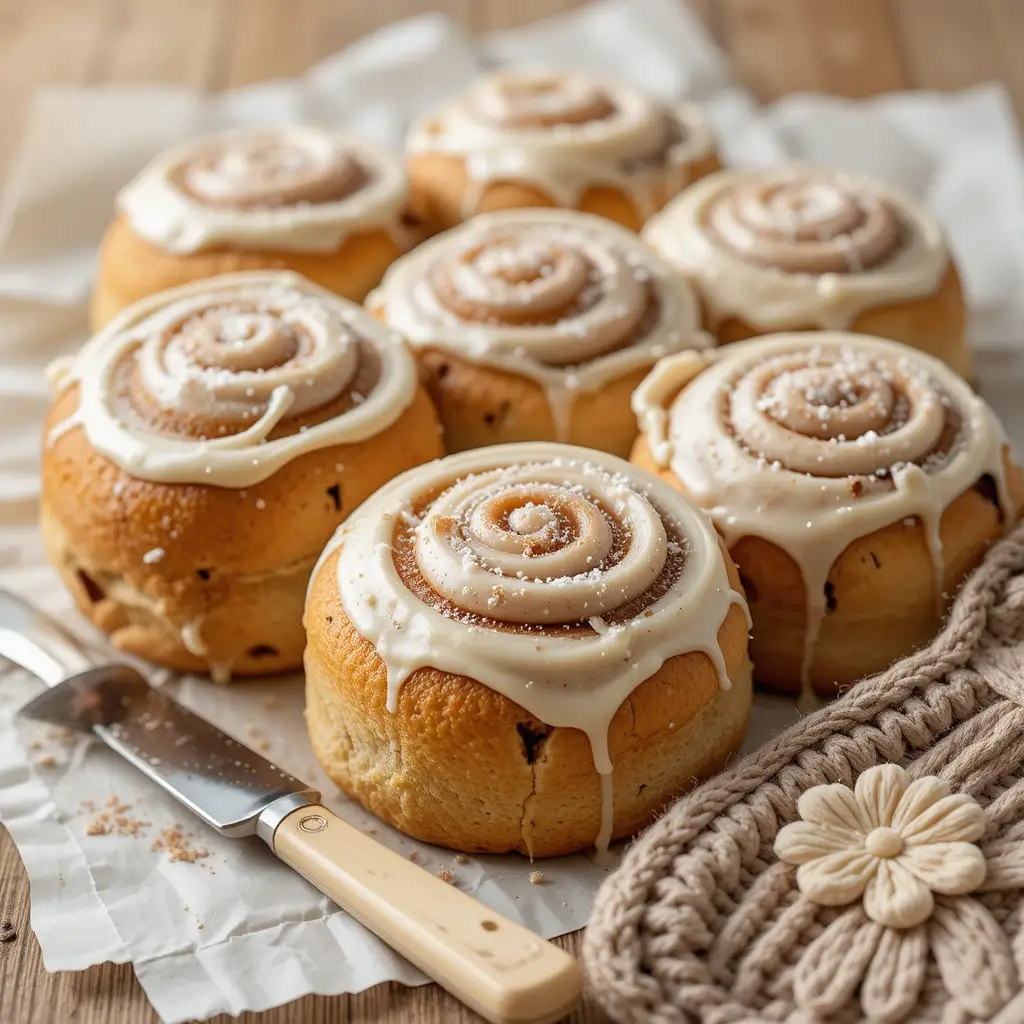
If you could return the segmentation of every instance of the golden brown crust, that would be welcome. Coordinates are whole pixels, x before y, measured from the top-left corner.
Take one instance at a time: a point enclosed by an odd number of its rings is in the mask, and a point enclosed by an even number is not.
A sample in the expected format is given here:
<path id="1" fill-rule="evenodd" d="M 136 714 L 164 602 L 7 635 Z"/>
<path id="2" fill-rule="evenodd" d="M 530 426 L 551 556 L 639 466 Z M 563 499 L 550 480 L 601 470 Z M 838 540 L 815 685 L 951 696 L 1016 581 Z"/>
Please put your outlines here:
<path id="1" fill-rule="evenodd" d="M 68 431 L 43 448 L 42 524 L 48 551 L 85 614 L 122 649 L 180 670 L 206 671 L 206 661 L 187 651 L 180 629 L 199 620 L 210 663 L 233 664 L 240 674 L 280 671 L 300 664 L 303 639 L 300 623 L 306 582 L 317 557 L 339 523 L 367 496 L 398 473 L 442 454 L 436 416 L 426 392 L 419 387 L 412 403 L 392 425 L 372 439 L 304 453 L 263 482 L 242 490 L 187 484 L 163 484 L 134 478 L 93 450 L 81 428 Z M 71 388 L 59 397 L 48 414 L 46 431 L 67 418 L 77 406 L 77 389 Z M 144 556 L 159 549 L 164 554 L 148 563 Z"/>
<path id="2" fill-rule="evenodd" d="M 463 210 L 467 194 L 478 187 L 469 180 L 464 156 L 439 153 L 410 154 L 406 162 L 411 191 L 410 208 L 433 232 L 453 227 L 464 221 Z M 524 207 L 554 207 L 559 205 L 552 196 L 536 186 L 521 181 L 491 181 L 481 189 L 473 211 L 477 213 Z M 616 222 L 638 232 L 645 220 L 629 196 L 620 189 L 607 186 L 592 186 L 583 191 L 577 208 Z M 691 183 L 721 168 L 717 154 L 711 154 L 692 164 L 686 183 Z M 669 187 L 669 174 L 664 180 L 654 188 L 652 198 L 654 210 L 660 210 L 677 192 Z"/>
<path id="3" fill-rule="evenodd" d="M 403 251 L 384 229 L 350 236 L 337 251 L 326 253 L 248 250 L 219 247 L 188 254 L 177 254 L 161 249 L 137 235 L 124 215 L 119 215 L 109 227 L 100 248 L 98 277 L 92 301 L 90 316 L 92 331 L 97 331 L 123 309 L 145 297 L 176 286 L 227 273 L 260 270 L 291 270 L 346 298 L 359 302 L 379 283 L 386 269 Z"/>
<path id="4" fill-rule="evenodd" d="M 466 360 L 452 353 L 426 349 L 416 351 L 422 378 L 434 402 L 444 429 L 445 450 L 450 453 L 506 442 L 545 441 L 558 436 L 550 405 L 540 385 L 527 378 Z M 611 381 L 596 393 L 579 393 L 572 405 L 569 435 L 565 442 L 608 452 L 627 459 L 637 432 L 636 420 L 630 408 L 630 396 L 649 370 L 640 368 Z"/>
<path id="5" fill-rule="evenodd" d="M 943 361 L 966 379 L 971 379 L 972 371 L 970 352 L 965 340 L 966 309 L 959 275 L 952 261 L 937 291 L 932 296 L 881 306 L 866 310 L 856 317 L 848 329 L 852 332 L 895 340 L 925 352 Z M 727 318 L 714 327 L 705 318 L 705 328 L 715 335 L 721 345 L 773 333 L 770 329 L 760 329 L 735 316 Z M 809 324 L 787 330 L 819 330 L 821 325 Z"/>
<path id="6" fill-rule="evenodd" d="M 378 816 L 418 839 L 469 852 L 519 851 L 534 857 L 557 856 L 591 846 L 600 827 L 601 789 L 586 736 L 576 729 L 548 728 L 512 701 L 475 680 L 433 669 L 416 670 L 401 686 L 396 712 L 388 712 L 386 668 L 372 644 L 357 632 L 343 610 L 335 581 L 337 551 L 321 567 L 311 585 L 306 611 L 307 718 L 315 754 L 335 784 Z M 648 824 L 664 805 L 694 782 L 719 768 L 742 741 L 750 709 L 750 683 L 746 657 L 747 631 L 743 611 L 735 605 L 719 631 L 719 641 L 734 688 L 722 692 L 710 658 L 697 652 L 675 656 L 633 692 L 614 717 L 609 735 L 614 771 L 614 836 L 628 836 Z M 738 585 L 735 567 L 729 562 L 730 580 Z"/>
<path id="7" fill-rule="evenodd" d="M 937 633 L 951 597 L 1003 531 L 997 504 L 976 486 L 958 497 L 945 511 L 940 524 L 946 601 L 936 594 L 933 564 L 921 522 L 917 519 L 899 521 L 851 542 L 833 565 L 828 577 L 829 609 L 821 626 L 809 678 L 815 692 L 828 697 L 928 643 Z M 764 538 L 750 536 L 740 539 L 731 550 L 746 591 L 753 620 L 751 651 L 756 681 L 773 690 L 799 694 L 806 610 L 804 583 L 799 569 L 790 556 Z M 638 437 L 631 460 L 686 494 L 686 490 L 672 470 L 655 465 L 645 436 Z M 1007 483 L 1018 514 L 1024 509 L 1024 472 L 1006 456 Z"/>

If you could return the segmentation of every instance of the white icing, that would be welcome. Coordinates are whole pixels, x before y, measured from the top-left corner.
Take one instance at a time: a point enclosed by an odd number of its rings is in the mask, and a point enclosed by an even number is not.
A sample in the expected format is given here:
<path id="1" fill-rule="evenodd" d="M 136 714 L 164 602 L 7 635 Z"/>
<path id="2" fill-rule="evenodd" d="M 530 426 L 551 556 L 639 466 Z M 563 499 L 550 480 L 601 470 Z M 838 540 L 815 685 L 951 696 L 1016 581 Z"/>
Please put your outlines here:
<path id="1" fill-rule="evenodd" d="M 574 211 L 533 209 L 484 214 L 425 243 L 393 264 L 368 302 L 416 348 L 437 349 L 535 381 L 545 392 L 559 440 L 568 440 L 574 396 L 599 391 L 612 381 L 679 349 L 710 344 L 710 339 L 698 331 L 699 310 L 691 288 L 630 231 L 603 219 Z M 655 323 L 641 339 L 625 344 L 642 320 L 652 297 L 661 307 Z"/>
<path id="2" fill-rule="evenodd" d="M 535 184 L 561 206 L 575 207 L 586 189 L 593 186 L 616 186 L 631 198 L 640 216 L 645 219 L 655 211 L 658 187 L 672 195 L 692 180 L 693 164 L 714 152 L 713 140 L 699 109 L 689 104 L 668 109 L 624 83 L 573 73 L 503 72 L 480 79 L 470 91 L 413 125 L 406 143 L 411 155 L 435 152 L 462 156 L 471 185 L 464 198 L 463 217 L 476 213 L 480 197 L 491 182 L 511 180 Z M 666 147 L 669 131 L 679 131 L 679 141 Z"/>
<path id="3" fill-rule="evenodd" d="M 416 394 L 415 362 L 400 338 L 360 307 L 322 289 L 298 275 L 284 272 L 253 272 L 213 278 L 154 295 L 123 312 L 84 346 L 71 365 L 63 362 L 51 376 L 60 392 L 78 384 L 78 407 L 70 417 L 53 427 L 47 441 L 52 444 L 70 429 L 83 428 L 92 447 L 134 477 L 166 483 L 198 483 L 241 489 L 267 479 L 289 461 L 307 452 L 375 437 L 399 418 Z M 238 432 L 210 438 L 171 435 L 148 428 L 143 417 L 128 421 L 119 414 L 125 398 L 118 395 L 118 372 L 131 360 L 153 408 L 238 422 Z M 285 416 L 312 411 L 337 398 L 348 388 L 359 365 L 359 344 L 370 345 L 380 359 L 380 376 L 372 392 L 346 411 L 283 437 L 268 437 Z"/>
<path id="4" fill-rule="evenodd" d="M 952 502 L 987 473 L 995 480 L 1006 529 L 1016 518 L 1005 482 L 1004 451 L 1007 439 L 993 411 L 956 373 L 934 358 L 898 343 L 854 334 L 829 332 L 779 335 L 733 344 L 709 354 L 683 353 L 660 362 L 633 395 L 633 407 L 657 465 L 671 469 L 689 496 L 708 512 L 731 549 L 743 536 L 759 536 L 786 552 L 800 569 L 806 590 L 807 614 L 802 677 L 806 696 L 815 643 L 826 611 L 825 586 L 832 566 L 851 542 L 895 522 L 921 520 L 934 567 L 936 597 L 941 606 L 944 568 L 940 529 L 942 515 Z M 949 455 L 931 459 L 951 409 L 961 421 Z"/>
<path id="5" fill-rule="evenodd" d="M 385 228 L 405 243 L 400 217 L 406 197 L 406 181 L 400 162 L 386 151 L 361 139 L 315 127 L 291 127 L 275 130 L 228 132 L 196 139 L 161 154 L 118 194 L 117 204 L 137 235 L 172 253 L 187 254 L 218 245 L 309 252 L 336 251 L 350 235 Z"/>
<path id="6" fill-rule="evenodd" d="M 616 457 L 581 448 L 546 443 L 495 446 L 448 457 L 403 474 L 368 499 L 343 525 L 326 548 L 312 577 L 340 545 L 336 579 L 343 608 L 357 630 L 374 644 L 388 671 L 388 707 L 394 712 L 401 684 L 417 669 L 428 667 L 473 678 L 513 701 L 550 726 L 578 728 L 589 736 L 596 770 L 607 779 L 612 771 L 607 735 L 613 716 L 632 691 L 673 656 L 701 651 L 713 662 L 723 689 L 731 685 L 717 635 L 733 603 L 746 607 L 742 596 L 731 588 L 716 534 L 708 519 L 673 488 Z M 661 573 L 670 554 L 665 525 L 669 519 L 685 539 L 685 562 L 665 594 L 634 617 L 586 633 L 566 636 L 496 629 L 471 611 L 508 623 L 558 624 L 611 613 L 645 591 Z M 421 600 L 408 588 L 396 565 L 393 546 L 396 527 L 427 494 L 443 489 L 417 521 L 414 551 L 419 572 L 458 610 L 450 614 Z M 629 548 L 608 560 L 610 517 L 630 534 Z M 610 782 L 606 782 L 599 846 L 607 844 L 612 829 Z"/>
<path id="7" fill-rule="evenodd" d="M 799 164 L 768 170 L 718 172 L 699 181 L 673 200 L 644 227 L 642 237 L 694 284 L 700 294 L 712 328 L 734 316 L 763 331 L 815 327 L 832 330 L 846 330 L 862 311 L 890 303 L 926 297 L 936 293 L 950 263 L 943 232 L 933 217 L 903 192 L 873 180 L 824 167 Z"/>

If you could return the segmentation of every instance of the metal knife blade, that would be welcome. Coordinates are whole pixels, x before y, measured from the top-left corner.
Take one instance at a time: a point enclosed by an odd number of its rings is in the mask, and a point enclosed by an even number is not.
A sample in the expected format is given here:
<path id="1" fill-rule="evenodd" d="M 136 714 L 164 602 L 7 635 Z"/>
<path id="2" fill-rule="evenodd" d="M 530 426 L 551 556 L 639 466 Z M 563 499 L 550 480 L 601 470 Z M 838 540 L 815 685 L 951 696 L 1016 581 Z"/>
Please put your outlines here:
<path id="1" fill-rule="evenodd" d="M 21 714 L 53 724 L 91 732 L 219 832 L 230 837 L 257 834 L 277 856 L 460 999 L 496 1024 L 548 1024 L 566 1015 L 581 996 L 583 976 L 575 959 L 351 826 L 319 802 L 319 794 L 150 685 L 128 665 L 89 666 L 92 660 L 76 640 L 36 609 L 0 589 L 0 654 L 38 674 L 52 687 L 24 707 Z"/>
<path id="2" fill-rule="evenodd" d="M 19 711 L 22 716 L 94 734 L 221 834 L 232 837 L 255 834 L 260 815 L 283 797 L 299 797 L 303 803 L 317 803 L 321 794 L 152 686 L 131 666 L 114 664 L 95 668 L 65 680 L 28 703 Z"/>
<path id="3" fill-rule="evenodd" d="M 0 654 L 37 675 L 51 687 L 20 710 L 22 716 L 93 734 L 220 833 L 232 837 L 257 834 L 266 839 L 286 813 L 321 799 L 318 791 L 282 770 L 152 686 L 136 670 L 126 665 L 97 666 L 85 647 L 45 614 L 14 595 L 0 589 Z"/>

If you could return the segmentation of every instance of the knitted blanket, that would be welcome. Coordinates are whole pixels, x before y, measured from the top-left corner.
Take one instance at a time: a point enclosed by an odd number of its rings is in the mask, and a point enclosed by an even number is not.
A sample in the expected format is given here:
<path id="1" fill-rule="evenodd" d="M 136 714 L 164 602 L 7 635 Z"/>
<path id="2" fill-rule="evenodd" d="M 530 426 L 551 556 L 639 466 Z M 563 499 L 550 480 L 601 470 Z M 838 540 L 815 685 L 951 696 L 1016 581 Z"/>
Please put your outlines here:
<path id="1" fill-rule="evenodd" d="M 961 589 L 942 633 L 927 647 L 852 688 L 842 699 L 803 720 L 677 803 L 633 845 L 601 890 L 584 942 L 583 957 L 591 994 L 619 1024 L 748 1024 L 870 1021 L 874 1024 L 1024 1022 L 1024 928 L 1020 928 L 1024 893 L 1024 526 L 991 549 L 983 564 Z"/>

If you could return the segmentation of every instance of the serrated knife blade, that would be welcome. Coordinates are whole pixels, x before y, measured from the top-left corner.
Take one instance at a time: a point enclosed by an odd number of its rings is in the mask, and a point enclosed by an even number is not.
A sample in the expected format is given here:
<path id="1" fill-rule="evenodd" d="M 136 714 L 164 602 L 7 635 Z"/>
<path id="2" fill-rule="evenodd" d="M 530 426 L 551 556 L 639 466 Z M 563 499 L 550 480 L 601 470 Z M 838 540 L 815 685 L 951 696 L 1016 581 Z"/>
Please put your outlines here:
<path id="1" fill-rule="evenodd" d="M 582 974 L 574 958 L 516 923 L 506 919 L 351 826 L 319 803 L 320 794 L 154 687 L 133 667 L 119 664 L 102 665 L 56 623 L 21 599 L 0 589 L 0 654 L 38 675 L 50 687 L 22 708 L 23 716 L 94 735 L 222 835 L 234 839 L 258 834 L 275 854 L 446 989 L 495 1024 L 544 1024 L 569 1014 L 582 992 Z"/>

